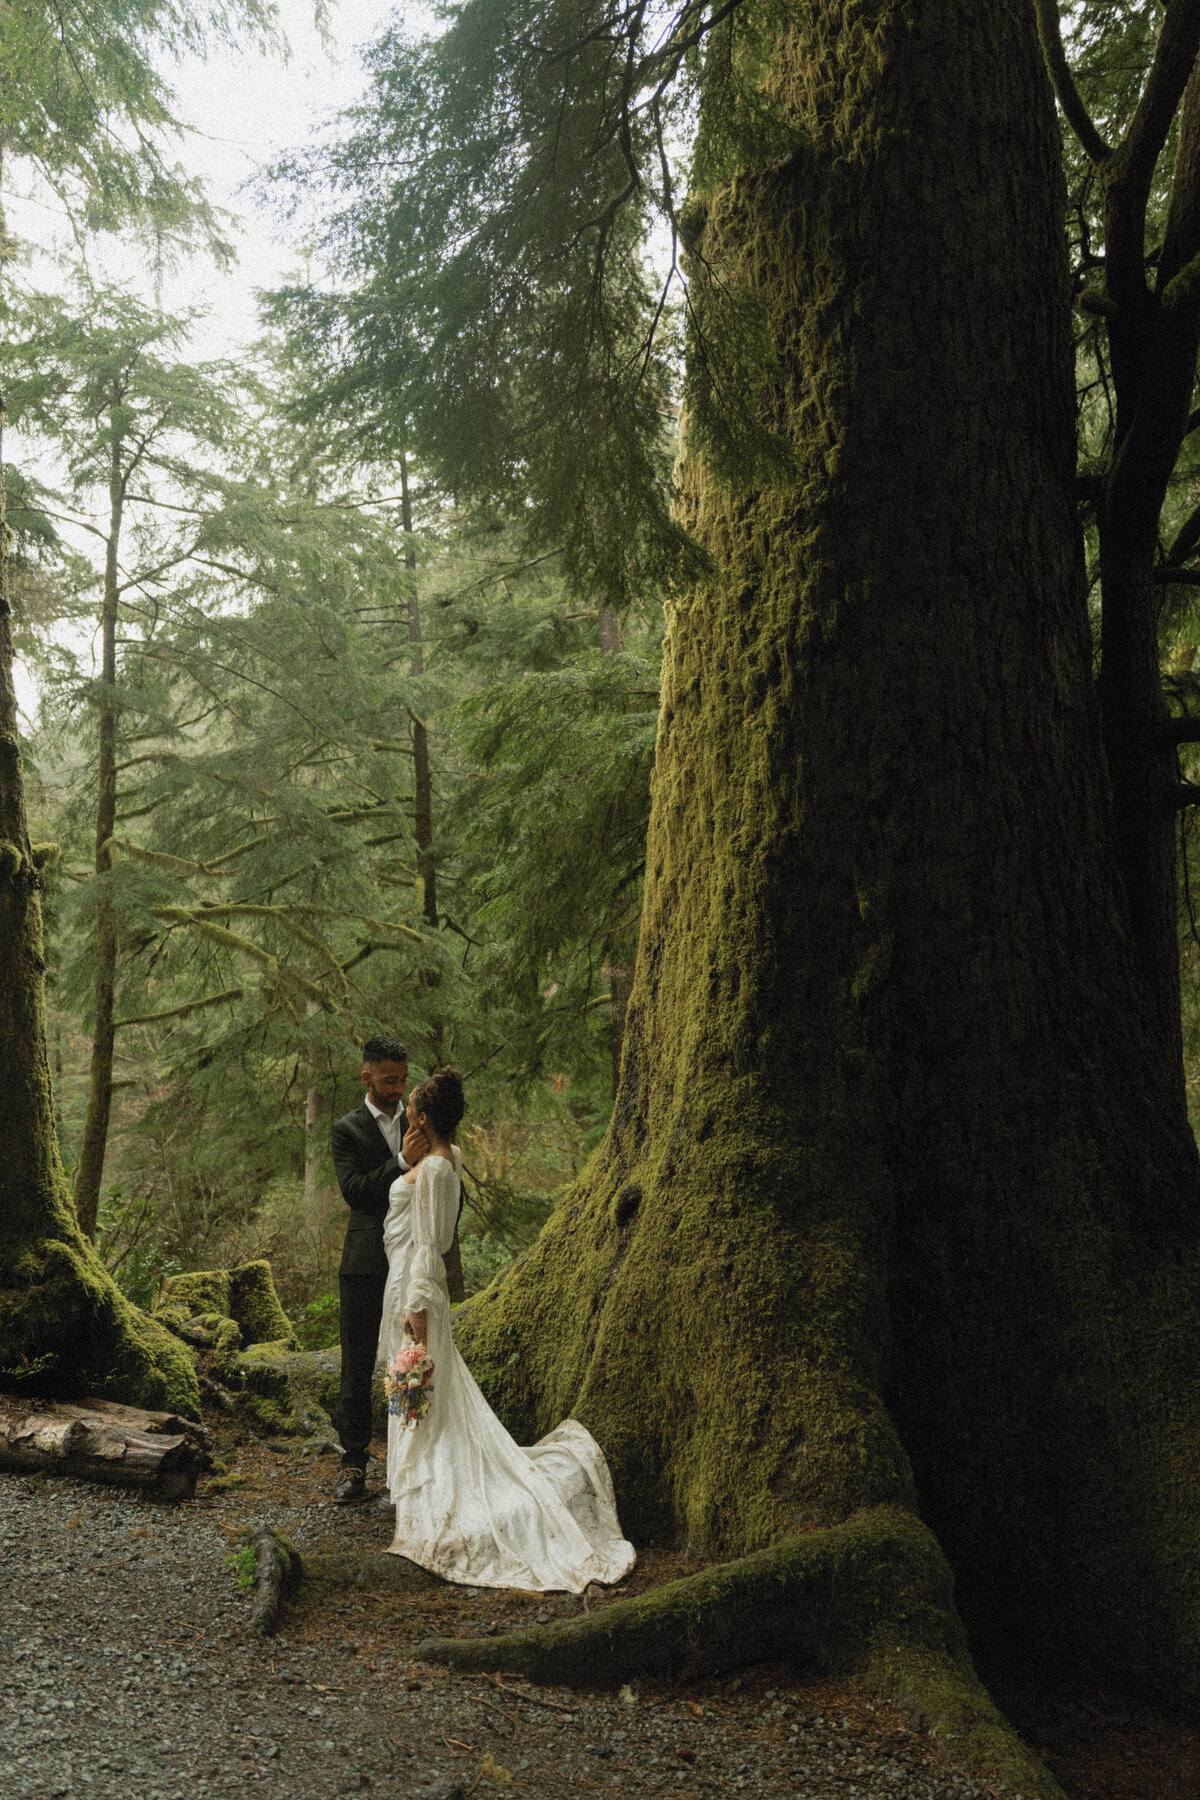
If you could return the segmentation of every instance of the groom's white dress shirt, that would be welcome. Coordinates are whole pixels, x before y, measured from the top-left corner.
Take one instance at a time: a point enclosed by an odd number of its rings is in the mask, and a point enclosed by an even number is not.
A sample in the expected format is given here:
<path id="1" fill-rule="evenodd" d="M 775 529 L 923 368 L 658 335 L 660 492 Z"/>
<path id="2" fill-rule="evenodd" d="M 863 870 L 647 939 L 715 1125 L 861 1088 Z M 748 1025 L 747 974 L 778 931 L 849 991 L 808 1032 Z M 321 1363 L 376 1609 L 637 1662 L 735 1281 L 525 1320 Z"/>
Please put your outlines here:
<path id="1" fill-rule="evenodd" d="M 394 1116 L 390 1117 L 375 1105 L 368 1094 L 365 1098 L 365 1104 L 368 1110 L 374 1117 L 388 1146 L 389 1152 L 397 1157 L 402 1173 L 411 1168 L 400 1149 L 407 1117 L 403 1104 L 398 1105 Z"/>

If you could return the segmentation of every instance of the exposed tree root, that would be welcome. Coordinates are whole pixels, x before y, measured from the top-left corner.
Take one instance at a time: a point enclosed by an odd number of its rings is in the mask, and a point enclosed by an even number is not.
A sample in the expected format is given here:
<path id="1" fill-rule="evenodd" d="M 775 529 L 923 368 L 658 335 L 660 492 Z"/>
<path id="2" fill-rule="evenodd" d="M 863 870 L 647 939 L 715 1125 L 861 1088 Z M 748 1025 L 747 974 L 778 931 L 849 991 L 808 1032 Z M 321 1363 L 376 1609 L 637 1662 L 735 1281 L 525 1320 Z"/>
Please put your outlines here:
<path id="1" fill-rule="evenodd" d="M 806 1534 L 576 1619 L 486 1639 L 429 1639 L 417 1646 L 415 1656 L 459 1670 L 510 1670 L 536 1681 L 606 1683 L 641 1675 L 683 1679 L 765 1659 L 791 1657 L 833 1673 L 857 1673 L 919 1718 L 943 1749 L 970 1768 L 1038 1800 L 1061 1800 L 1061 1789 L 999 1713 L 974 1672 L 953 1603 L 951 1572 L 933 1535 L 912 1514 L 894 1506 L 862 1510 L 838 1527 Z"/>
<path id="2" fill-rule="evenodd" d="M 284 1537 L 264 1524 L 247 1529 L 246 1542 L 254 1548 L 256 1558 L 255 1575 L 256 1598 L 249 1622 L 249 1629 L 261 1636 L 270 1636 L 277 1629 L 283 1604 L 288 1595 L 298 1586 L 303 1572 L 301 1556 Z"/>

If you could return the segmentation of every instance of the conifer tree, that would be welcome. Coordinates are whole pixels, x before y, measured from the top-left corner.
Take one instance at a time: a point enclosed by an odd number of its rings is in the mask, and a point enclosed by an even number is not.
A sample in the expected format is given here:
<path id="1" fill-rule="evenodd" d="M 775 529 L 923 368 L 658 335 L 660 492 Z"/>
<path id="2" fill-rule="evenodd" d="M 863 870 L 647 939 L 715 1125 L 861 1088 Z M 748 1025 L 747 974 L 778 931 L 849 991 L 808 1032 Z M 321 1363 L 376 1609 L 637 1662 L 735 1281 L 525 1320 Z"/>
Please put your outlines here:
<path id="1" fill-rule="evenodd" d="M 122 605 L 131 593 L 142 597 L 203 547 L 190 499 L 208 484 L 194 463 L 198 446 L 213 450 L 232 435 L 231 370 L 196 370 L 174 357 L 188 322 L 158 316 L 127 296 L 84 283 L 70 302 L 51 297 L 29 301 L 15 313 L 7 356 L 10 412 L 28 431 L 53 443 L 68 464 L 74 506 L 86 509 L 92 495 L 106 495 L 102 522 L 82 522 L 102 543 L 104 556 L 99 615 L 100 673 L 89 694 L 97 728 L 94 832 L 95 920 L 88 960 L 94 972 L 90 1097 L 75 1174 L 74 1199 L 80 1225 L 94 1238 L 112 1098 L 115 993 L 119 933 L 110 876 L 117 813 L 122 695 L 117 665 Z M 131 551 L 125 518 L 139 500 L 156 508 L 154 494 L 175 494 L 163 507 L 176 528 L 166 533 L 155 523 Z"/>
<path id="2" fill-rule="evenodd" d="M 0 1254 L 5 1298 L 0 1306 L 0 1365 L 6 1380 L 89 1388 L 190 1407 L 197 1403 L 194 1371 L 176 1341 L 126 1306 L 80 1238 L 57 1160 L 45 1043 L 39 859 L 29 845 L 13 676 L 4 472 L 0 461 L 0 929 L 10 972 L 0 1003 L 0 1061 L 5 1069 L 0 1114 Z M 169 161 L 170 92 L 153 65 L 156 50 L 202 43 L 206 27 L 270 29 L 274 12 L 252 0 L 214 10 L 144 0 L 65 11 L 35 1 L 0 11 L 0 157 L 5 171 L 33 171 L 68 208 L 78 228 L 158 223 L 169 232 L 212 223 L 200 193 Z M 0 312 L 11 304 L 12 244 L 0 214 Z"/>

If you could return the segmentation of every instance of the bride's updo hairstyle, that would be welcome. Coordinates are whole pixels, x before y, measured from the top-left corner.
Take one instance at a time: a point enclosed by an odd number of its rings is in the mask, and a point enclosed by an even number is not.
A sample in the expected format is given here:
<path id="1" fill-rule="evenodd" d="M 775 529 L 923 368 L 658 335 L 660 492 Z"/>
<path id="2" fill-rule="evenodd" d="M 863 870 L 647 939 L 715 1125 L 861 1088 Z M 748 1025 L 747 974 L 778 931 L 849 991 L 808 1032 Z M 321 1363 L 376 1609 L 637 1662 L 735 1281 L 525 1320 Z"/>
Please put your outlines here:
<path id="1" fill-rule="evenodd" d="M 462 1075 L 456 1068 L 447 1066 L 415 1085 L 410 1092 L 410 1100 L 418 1114 L 427 1114 L 435 1132 L 446 1141 L 451 1141 L 465 1111 L 465 1101 Z"/>

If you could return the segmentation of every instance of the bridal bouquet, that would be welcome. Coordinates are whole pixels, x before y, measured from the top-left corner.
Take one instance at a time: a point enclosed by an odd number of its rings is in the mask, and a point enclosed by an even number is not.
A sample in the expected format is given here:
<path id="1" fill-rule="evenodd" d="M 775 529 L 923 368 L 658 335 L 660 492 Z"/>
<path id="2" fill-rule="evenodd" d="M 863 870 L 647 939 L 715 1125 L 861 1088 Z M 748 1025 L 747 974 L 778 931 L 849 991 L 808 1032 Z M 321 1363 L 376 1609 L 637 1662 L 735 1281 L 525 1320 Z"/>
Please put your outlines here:
<path id="1" fill-rule="evenodd" d="M 416 1427 L 426 1415 L 432 1399 L 434 1365 L 426 1347 L 407 1335 L 404 1346 L 397 1354 L 388 1370 L 385 1385 L 388 1398 L 389 1413 L 399 1419 L 403 1428 Z"/>

